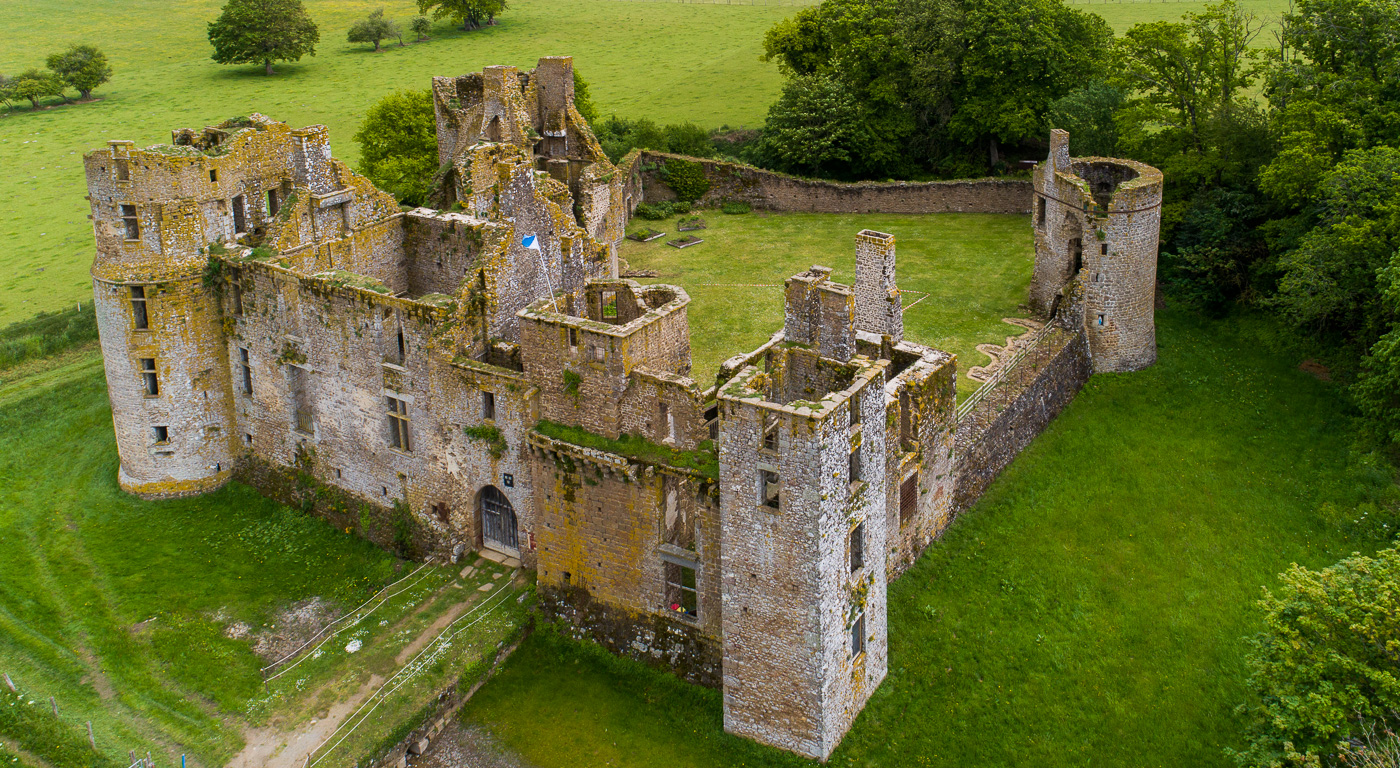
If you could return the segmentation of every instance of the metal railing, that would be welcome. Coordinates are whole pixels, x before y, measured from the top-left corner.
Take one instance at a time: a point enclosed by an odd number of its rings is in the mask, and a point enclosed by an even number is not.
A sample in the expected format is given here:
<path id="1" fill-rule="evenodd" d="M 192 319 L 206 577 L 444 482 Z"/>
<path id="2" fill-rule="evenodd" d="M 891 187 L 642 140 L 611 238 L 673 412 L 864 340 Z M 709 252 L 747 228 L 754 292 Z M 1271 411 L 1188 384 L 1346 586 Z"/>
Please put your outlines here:
<path id="1" fill-rule="evenodd" d="M 1054 328 L 1053 323 L 1048 323 L 1034 333 L 1027 343 L 1014 353 L 1010 359 L 1001 363 L 991 377 L 975 392 L 956 408 L 957 421 L 961 422 L 973 413 L 1006 379 L 1011 373 L 1015 372 L 1026 356 L 1032 352 L 1041 349 L 1043 340 Z"/>

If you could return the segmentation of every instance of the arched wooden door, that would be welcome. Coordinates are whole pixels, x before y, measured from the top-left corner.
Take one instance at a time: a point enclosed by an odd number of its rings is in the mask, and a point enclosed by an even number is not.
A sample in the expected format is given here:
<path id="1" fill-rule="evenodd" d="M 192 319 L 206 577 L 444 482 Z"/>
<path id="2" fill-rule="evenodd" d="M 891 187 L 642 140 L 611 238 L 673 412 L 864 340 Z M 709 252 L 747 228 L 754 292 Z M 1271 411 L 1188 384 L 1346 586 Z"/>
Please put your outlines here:
<path id="1" fill-rule="evenodd" d="M 518 529 L 516 515 L 508 499 L 496 487 L 488 485 L 479 494 L 479 509 L 482 526 L 484 546 L 513 553 L 518 551 Z"/>

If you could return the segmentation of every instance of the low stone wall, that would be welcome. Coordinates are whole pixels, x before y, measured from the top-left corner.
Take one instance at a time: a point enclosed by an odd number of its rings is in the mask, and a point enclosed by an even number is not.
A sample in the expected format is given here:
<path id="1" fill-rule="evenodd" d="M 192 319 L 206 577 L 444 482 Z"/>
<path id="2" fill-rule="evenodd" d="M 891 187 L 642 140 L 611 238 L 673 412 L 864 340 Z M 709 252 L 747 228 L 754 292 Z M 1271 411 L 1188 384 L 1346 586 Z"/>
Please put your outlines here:
<path id="1" fill-rule="evenodd" d="M 543 620 L 554 622 L 573 639 L 595 641 L 611 652 L 674 674 L 689 682 L 713 688 L 721 688 L 722 678 L 721 648 L 718 639 L 709 637 L 697 627 L 684 626 L 680 621 L 657 615 L 638 615 L 594 599 L 586 590 L 576 587 L 555 588 L 540 584 L 538 607 Z"/>
<path id="2" fill-rule="evenodd" d="M 660 178 L 660 165 L 672 157 L 701 163 L 712 187 L 698 202 L 699 207 L 716 207 L 725 201 L 743 201 L 758 209 L 787 212 L 840 213 L 1030 213 L 1033 201 L 1033 185 L 1028 179 L 983 179 L 959 181 L 845 183 L 789 176 L 741 164 L 647 151 L 641 155 L 642 180 L 645 200 L 653 202 L 675 200 L 675 194 Z"/>
<path id="3" fill-rule="evenodd" d="M 1082 330 L 1072 331 L 1056 327 L 1037 342 L 1037 349 L 1031 349 L 997 386 L 1003 390 L 991 393 L 959 421 L 956 442 L 956 481 L 953 503 L 955 514 L 964 511 L 974 503 L 1003 469 L 1051 422 L 1076 395 L 1090 377 L 1092 370 L 1086 337 Z"/>

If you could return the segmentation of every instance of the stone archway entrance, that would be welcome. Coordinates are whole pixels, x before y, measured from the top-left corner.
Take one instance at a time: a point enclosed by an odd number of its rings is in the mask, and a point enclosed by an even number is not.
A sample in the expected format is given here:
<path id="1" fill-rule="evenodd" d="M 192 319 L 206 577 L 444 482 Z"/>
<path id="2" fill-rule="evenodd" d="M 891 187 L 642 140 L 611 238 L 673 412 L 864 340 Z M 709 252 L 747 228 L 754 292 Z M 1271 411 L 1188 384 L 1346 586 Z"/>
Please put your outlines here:
<path id="1" fill-rule="evenodd" d="M 518 527 L 516 515 L 511 504 L 504 494 L 494 486 L 488 484 L 479 494 L 478 508 L 481 525 L 483 546 L 512 555 L 518 555 Z"/>

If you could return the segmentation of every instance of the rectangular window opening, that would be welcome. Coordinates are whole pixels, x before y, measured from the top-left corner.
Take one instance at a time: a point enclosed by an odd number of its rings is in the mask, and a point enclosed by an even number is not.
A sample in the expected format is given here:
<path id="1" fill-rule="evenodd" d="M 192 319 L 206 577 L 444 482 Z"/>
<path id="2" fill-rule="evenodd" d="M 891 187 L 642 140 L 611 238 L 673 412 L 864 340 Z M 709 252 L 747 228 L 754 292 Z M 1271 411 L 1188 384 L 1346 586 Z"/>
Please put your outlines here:
<path id="1" fill-rule="evenodd" d="M 141 236 L 140 231 L 140 222 L 135 204 L 121 204 L 120 208 L 124 231 L 124 238 L 128 241 L 139 240 Z"/>
<path id="2" fill-rule="evenodd" d="M 269 189 L 266 194 L 267 202 L 267 212 L 269 217 L 277 215 L 279 208 L 278 194 L 276 189 Z"/>
<path id="3" fill-rule="evenodd" d="M 218 179 L 217 170 L 215 169 L 210 169 L 209 174 L 209 178 L 211 183 L 217 183 Z"/>
<path id="4" fill-rule="evenodd" d="M 617 295 L 615 291 L 605 291 L 602 295 L 602 303 L 601 314 L 604 319 L 616 319 L 618 316 L 617 299 Z"/>
<path id="5" fill-rule="evenodd" d="M 140 367 L 144 390 L 147 397 L 155 397 L 159 395 L 159 386 L 155 363 L 155 360 L 150 358 L 142 358 L 140 361 Z"/>
<path id="6" fill-rule="evenodd" d="M 232 198 L 232 202 L 234 229 L 236 234 L 242 234 L 247 232 L 247 227 L 244 195 L 237 195 Z"/>
<path id="7" fill-rule="evenodd" d="M 130 296 L 133 312 L 133 328 L 140 330 L 149 329 L 146 299 L 144 287 L 140 286 L 130 286 Z"/>
<path id="8" fill-rule="evenodd" d="M 665 569 L 666 602 L 670 611 L 693 618 L 698 618 L 698 605 L 695 569 L 666 561 Z"/>
<path id="9" fill-rule="evenodd" d="M 762 430 L 761 445 L 764 450 L 773 451 L 778 451 L 778 421 L 777 416 L 765 411 L 761 415 L 761 424 Z"/>
<path id="10" fill-rule="evenodd" d="M 1101 245 L 1101 255 L 1107 255 L 1109 251 L 1109 246 L 1105 243 Z"/>
<path id="11" fill-rule="evenodd" d="M 1105 324 L 1105 315 L 1101 313 L 1097 315 L 1097 325 L 1102 326 Z"/>
<path id="12" fill-rule="evenodd" d="M 130 168 L 129 161 L 124 159 L 116 159 L 115 164 L 116 176 L 117 180 L 125 182 L 130 180 Z"/>
<path id="13" fill-rule="evenodd" d="M 908 522 L 915 514 L 917 510 L 917 474 L 912 474 L 902 482 L 900 488 L 900 499 L 899 503 L 900 519 L 902 524 Z"/>
<path id="14" fill-rule="evenodd" d="M 496 417 L 496 403 L 494 393 L 486 391 L 482 391 L 482 418 L 488 420 L 494 420 Z"/>
<path id="15" fill-rule="evenodd" d="M 246 432 L 243 436 L 245 446 L 251 446 L 253 442 L 252 434 Z"/>
<path id="16" fill-rule="evenodd" d="M 864 614 L 863 611 L 857 614 L 851 625 L 850 632 L 850 637 L 852 657 L 855 658 L 863 654 L 865 650 L 865 641 Z"/>
<path id="17" fill-rule="evenodd" d="M 242 316 L 244 313 L 243 300 L 243 292 L 241 286 L 236 280 L 231 283 L 231 292 L 234 316 Z"/>
<path id="18" fill-rule="evenodd" d="M 568 344 L 572 351 L 576 351 L 579 344 L 578 333 L 578 329 L 570 327 L 567 331 Z"/>
<path id="19" fill-rule="evenodd" d="M 1043 197 L 1037 197 L 1036 222 L 1036 226 L 1044 226 L 1046 215 L 1046 199 Z"/>
<path id="20" fill-rule="evenodd" d="M 399 365 L 403 365 L 406 359 L 406 348 L 404 336 L 402 330 L 397 332 L 397 362 Z"/>
<path id="21" fill-rule="evenodd" d="M 390 431 L 390 440 L 392 447 L 400 451 L 409 452 L 411 448 L 409 429 L 409 415 L 406 401 L 392 396 L 386 396 L 387 413 Z"/>
<path id="22" fill-rule="evenodd" d="M 864 554 L 865 542 L 864 521 L 854 527 L 851 532 L 849 541 L 850 563 L 850 569 L 852 573 L 858 572 L 864 565 Z"/>
<path id="23" fill-rule="evenodd" d="M 860 404 L 858 398 L 852 397 L 850 404 L 850 424 L 854 426 L 861 423 L 861 413 Z"/>
<path id="24" fill-rule="evenodd" d="M 168 427 L 164 426 L 153 426 L 152 431 L 155 444 L 168 444 L 169 440 Z"/>
<path id="25" fill-rule="evenodd" d="M 759 469 L 759 485 L 760 503 L 764 506 L 774 509 L 780 509 L 780 479 L 777 472 Z"/>
<path id="26" fill-rule="evenodd" d="M 242 390 L 243 394 L 248 395 L 253 395 L 252 377 L 249 352 L 246 348 L 239 348 L 239 363 L 241 376 Z"/>
<path id="27" fill-rule="evenodd" d="M 309 391 L 309 372 L 297 366 L 288 366 L 289 386 L 292 400 L 293 425 L 296 430 L 305 434 L 314 434 L 314 413 Z"/>
<path id="28" fill-rule="evenodd" d="M 859 446 L 849 453 L 848 472 L 848 476 L 849 484 L 854 485 L 862 480 L 861 472 L 862 465 L 861 458 L 861 450 Z"/>

